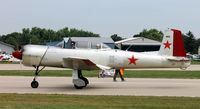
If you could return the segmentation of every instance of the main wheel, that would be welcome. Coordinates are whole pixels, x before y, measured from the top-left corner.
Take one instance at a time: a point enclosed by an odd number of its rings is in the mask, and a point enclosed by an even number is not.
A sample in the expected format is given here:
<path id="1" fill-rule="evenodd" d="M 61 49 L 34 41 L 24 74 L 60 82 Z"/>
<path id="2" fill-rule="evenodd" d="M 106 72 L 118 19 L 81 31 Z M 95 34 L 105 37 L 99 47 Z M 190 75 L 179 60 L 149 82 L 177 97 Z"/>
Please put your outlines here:
<path id="1" fill-rule="evenodd" d="M 32 81 L 31 83 L 31 87 L 34 88 L 38 88 L 39 84 L 37 81 Z"/>
<path id="2" fill-rule="evenodd" d="M 78 86 L 74 84 L 74 87 L 77 89 L 82 89 L 86 86 Z"/>
<path id="3" fill-rule="evenodd" d="M 89 82 L 87 78 L 83 77 L 82 79 L 85 83 L 85 85 L 86 87 L 88 83 L 89 85 Z"/>

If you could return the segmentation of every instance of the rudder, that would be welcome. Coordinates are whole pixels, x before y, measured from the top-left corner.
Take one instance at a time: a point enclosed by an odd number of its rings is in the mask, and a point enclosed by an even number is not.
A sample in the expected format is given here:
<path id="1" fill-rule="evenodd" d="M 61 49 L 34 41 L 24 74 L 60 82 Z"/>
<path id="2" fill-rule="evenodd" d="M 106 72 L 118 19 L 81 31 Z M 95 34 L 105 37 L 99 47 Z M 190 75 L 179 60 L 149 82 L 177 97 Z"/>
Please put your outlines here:
<path id="1" fill-rule="evenodd" d="M 173 40 L 174 43 L 173 56 L 182 57 L 186 57 L 186 52 L 185 51 L 184 44 L 181 31 L 173 29 L 171 29 L 174 33 L 173 37 L 174 35 L 174 42 Z"/>

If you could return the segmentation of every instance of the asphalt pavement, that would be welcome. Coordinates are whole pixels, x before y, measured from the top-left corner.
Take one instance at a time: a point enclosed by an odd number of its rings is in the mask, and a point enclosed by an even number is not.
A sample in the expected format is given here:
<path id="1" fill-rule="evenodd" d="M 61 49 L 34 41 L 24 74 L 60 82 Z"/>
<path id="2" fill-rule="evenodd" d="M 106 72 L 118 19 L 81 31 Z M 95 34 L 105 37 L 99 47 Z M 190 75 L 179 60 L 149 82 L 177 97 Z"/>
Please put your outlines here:
<path id="1" fill-rule="evenodd" d="M 126 78 L 126 81 L 124 82 L 119 81 L 115 82 L 112 81 L 112 78 L 89 78 L 90 84 L 85 88 L 81 90 L 78 90 L 74 88 L 72 82 L 72 78 L 70 77 L 39 77 L 38 80 L 40 84 L 39 88 L 33 90 L 30 86 L 31 80 L 32 82 L 33 77 L 13 76 L 0 76 L 0 93 L 29 93 L 52 94 L 61 94 L 84 95 L 119 95 L 136 96 L 134 95 L 141 96 L 177 96 L 196 97 L 200 97 L 200 80 L 196 79 L 154 79 L 132 78 Z M 34 70 L 34 68 L 32 67 L 23 66 L 22 64 L 0 64 L 0 70 Z M 182 69 L 174 68 L 161 68 L 157 69 L 128 69 L 131 70 L 180 70 Z M 187 70 L 199 70 L 200 72 L 200 65 L 191 65 Z M 68 70 L 65 68 L 61 68 L 47 67 L 43 70 Z"/>
<path id="2" fill-rule="evenodd" d="M 81 95 L 117 95 L 136 96 L 134 95 L 141 96 L 175 96 L 196 97 L 200 97 L 200 80 L 196 79 L 154 79 L 132 78 L 127 78 L 125 82 L 118 81 L 113 83 L 112 78 L 88 78 L 90 82 L 88 86 L 83 89 L 79 90 L 74 88 L 72 82 L 72 78 L 70 77 L 39 77 L 38 80 L 40 84 L 39 88 L 33 90 L 30 86 L 31 80 L 32 82 L 33 77 L 26 77 L 4 76 L 0 76 L 0 93 L 21 93 L 19 94 L 28 93 L 50 94 L 60 94 Z"/>

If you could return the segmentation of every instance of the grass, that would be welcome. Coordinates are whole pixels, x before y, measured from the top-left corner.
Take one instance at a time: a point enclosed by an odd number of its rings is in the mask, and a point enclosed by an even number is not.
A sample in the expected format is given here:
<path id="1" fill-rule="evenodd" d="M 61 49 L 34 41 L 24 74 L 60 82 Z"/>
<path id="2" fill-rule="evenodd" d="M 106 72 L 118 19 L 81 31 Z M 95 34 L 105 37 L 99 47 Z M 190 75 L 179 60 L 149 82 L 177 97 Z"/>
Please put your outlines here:
<path id="1" fill-rule="evenodd" d="M 3 76 L 33 76 L 35 71 L 31 70 L 0 70 L 0 75 Z M 39 75 L 42 76 L 57 76 L 61 77 L 66 76 L 70 76 L 72 75 L 72 71 L 70 70 L 57 70 L 59 71 L 55 70 L 45 70 L 41 71 Z"/>
<path id="2" fill-rule="evenodd" d="M 200 61 L 193 61 L 195 60 L 191 61 L 191 64 L 194 65 L 199 65 L 200 63 Z"/>
<path id="3" fill-rule="evenodd" d="M 139 70 L 131 71 L 127 70 L 129 71 L 125 71 L 125 73 L 124 77 L 127 78 L 176 78 L 193 79 L 200 79 L 200 71 L 159 71 L 147 70 L 141 71 Z M 30 70 L 0 70 L 0 76 L 32 76 L 34 75 L 34 71 Z M 40 76 L 52 76 L 63 77 L 70 76 L 72 75 L 72 71 L 70 70 L 43 70 L 40 74 Z M 87 77 L 97 77 L 99 71 L 95 70 L 96 71 L 83 71 L 83 75 Z"/>
<path id="4" fill-rule="evenodd" d="M 200 79 L 200 71 L 154 71 L 151 70 L 147 71 L 129 71 L 125 73 L 126 77 L 135 78 L 178 78 L 182 79 L 180 78 L 187 79 Z"/>
<path id="5" fill-rule="evenodd" d="M 180 97 L 154 97 L 148 96 L 150 97 L 132 96 L 93 96 L 73 95 L 55 95 L 35 94 L 0 94 L 0 109 L 199 109 L 200 107 L 200 98 Z"/>

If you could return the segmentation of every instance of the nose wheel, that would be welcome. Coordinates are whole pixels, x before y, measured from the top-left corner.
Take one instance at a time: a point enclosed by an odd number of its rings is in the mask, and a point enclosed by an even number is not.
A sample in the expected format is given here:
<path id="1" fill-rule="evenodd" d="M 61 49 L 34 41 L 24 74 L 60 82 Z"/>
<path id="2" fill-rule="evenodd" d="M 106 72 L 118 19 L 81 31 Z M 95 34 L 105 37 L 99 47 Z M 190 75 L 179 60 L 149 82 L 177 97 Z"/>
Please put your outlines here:
<path id="1" fill-rule="evenodd" d="M 31 87 L 34 88 L 38 88 L 39 84 L 38 82 L 33 80 L 31 83 Z"/>
<path id="2" fill-rule="evenodd" d="M 32 82 L 31 83 L 31 87 L 34 88 L 38 88 L 39 84 L 40 83 L 36 80 L 39 74 L 39 72 L 41 72 L 45 67 L 44 65 L 43 68 L 39 70 L 39 67 L 41 66 L 33 66 L 36 68 L 35 75 L 35 76 Z"/>

